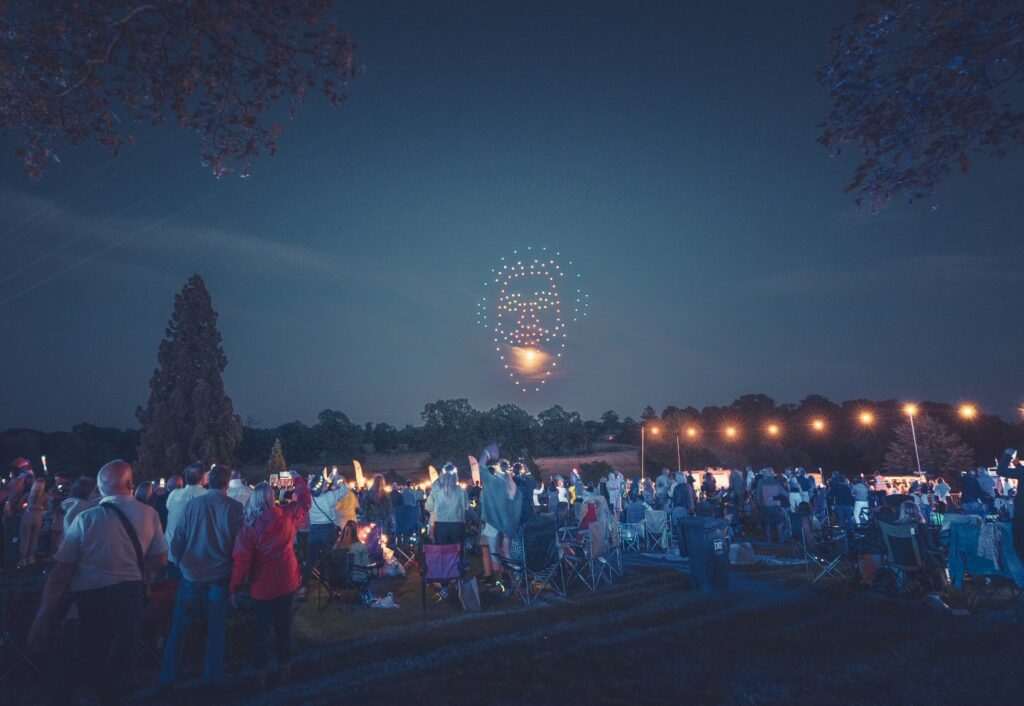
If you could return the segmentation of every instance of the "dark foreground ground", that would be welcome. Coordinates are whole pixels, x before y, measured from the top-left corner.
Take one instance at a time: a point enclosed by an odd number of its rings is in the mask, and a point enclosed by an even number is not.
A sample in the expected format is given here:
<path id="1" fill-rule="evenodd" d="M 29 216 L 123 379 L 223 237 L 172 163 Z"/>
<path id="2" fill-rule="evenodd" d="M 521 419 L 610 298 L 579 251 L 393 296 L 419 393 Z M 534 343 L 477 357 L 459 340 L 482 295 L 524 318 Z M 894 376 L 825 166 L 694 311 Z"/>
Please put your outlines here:
<path id="1" fill-rule="evenodd" d="M 890 598 L 851 588 L 807 588 L 802 568 L 757 566 L 734 570 L 731 591 L 711 596 L 694 592 L 677 564 L 640 558 L 632 561 L 625 576 L 595 593 L 581 591 L 528 608 L 494 597 L 483 613 L 465 614 L 442 604 L 420 609 L 418 574 L 377 587 L 376 592 L 395 590 L 400 610 L 317 611 L 314 600 L 301 605 L 294 625 L 299 648 L 292 682 L 260 693 L 244 663 L 247 650 L 244 624 L 234 621 L 229 638 L 234 678 L 228 689 L 212 693 L 194 688 L 200 659 L 186 660 L 177 703 L 232 704 L 482 704 L 631 703 L 748 704 L 833 703 L 858 704 L 1018 704 L 1024 702 L 1023 604 L 1005 601 L 966 618 L 942 614 L 915 601 Z M 0 703 L 35 703 L 42 697 L 38 688 L 0 688 Z M 152 702 L 153 664 L 141 676 L 132 703 Z"/>

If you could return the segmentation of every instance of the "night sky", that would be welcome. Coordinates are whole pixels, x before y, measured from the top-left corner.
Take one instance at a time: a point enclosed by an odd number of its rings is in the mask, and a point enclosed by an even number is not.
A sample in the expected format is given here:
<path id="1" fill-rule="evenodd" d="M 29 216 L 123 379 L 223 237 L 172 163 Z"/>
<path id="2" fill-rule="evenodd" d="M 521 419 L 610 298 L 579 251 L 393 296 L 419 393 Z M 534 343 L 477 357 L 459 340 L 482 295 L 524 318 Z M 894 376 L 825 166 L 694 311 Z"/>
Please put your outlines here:
<path id="1" fill-rule="evenodd" d="M 466 396 L 478 409 L 513 400 L 533 413 L 557 403 L 593 419 L 609 408 L 636 417 L 644 406 L 727 404 L 742 393 L 762 392 L 788 402 L 816 392 L 834 398 L 969 399 L 1008 417 L 1024 399 L 1019 307 L 1024 291 L 1020 225 L 1024 211 L 1021 157 L 977 163 L 969 177 L 953 176 L 927 203 L 893 204 L 875 216 L 842 193 L 856 158 L 831 159 L 814 138 L 830 104 L 813 71 L 827 59 L 830 30 L 851 15 L 852 2 L 800 2 L 520 2 L 349 2 L 342 12 L 365 69 L 339 110 L 314 100 L 285 131 L 278 156 L 257 161 L 250 179 L 216 179 L 200 166 L 195 137 L 173 126 L 138 130 L 139 144 L 113 159 L 98 147 L 67 148 L 42 181 L 31 183 L 3 141 L 0 172 L 0 425 L 60 429 L 81 421 L 127 427 L 148 394 L 148 382 L 175 294 L 194 271 L 206 278 L 229 360 L 225 381 L 238 413 L 250 423 L 312 422 L 323 407 L 343 410 L 356 422 L 418 423 L 424 402 Z M 477 325 L 475 305 L 498 258 L 526 245 L 549 246 L 575 262 L 591 301 L 589 318 L 570 329 L 563 376 L 540 393 L 520 393 L 501 372 L 489 335 Z"/>

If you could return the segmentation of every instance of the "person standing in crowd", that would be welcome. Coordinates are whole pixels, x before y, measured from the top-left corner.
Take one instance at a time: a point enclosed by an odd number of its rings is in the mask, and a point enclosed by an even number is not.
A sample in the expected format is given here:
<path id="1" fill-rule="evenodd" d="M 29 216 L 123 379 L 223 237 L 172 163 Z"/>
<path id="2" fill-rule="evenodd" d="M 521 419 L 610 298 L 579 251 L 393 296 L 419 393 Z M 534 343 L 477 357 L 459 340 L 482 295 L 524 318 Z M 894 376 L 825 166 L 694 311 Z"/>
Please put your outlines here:
<path id="1" fill-rule="evenodd" d="M 668 468 L 662 468 L 658 476 L 655 481 L 655 493 L 656 507 L 660 509 L 666 509 L 668 501 L 671 481 L 669 474 L 670 472 Z"/>
<path id="2" fill-rule="evenodd" d="M 682 472 L 677 472 L 677 481 L 672 490 L 672 515 L 674 523 L 678 524 L 680 519 L 694 515 L 696 504 L 696 495 L 692 485 L 686 481 L 685 476 Z"/>
<path id="3" fill-rule="evenodd" d="M 522 495 L 515 484 L 508 461 L 503 460 L 494 466 L 489 466 L 482 472 L 483 490 L 481 498 L 481 516 L 484 523 L 481 533 L 481 541 L 484 575 L 485 580 L 493 578 L 494 574 L 501 572 L 498 557 L 508 555 L 508 546 L 519 525 L 521 510 Z"/>
<path id="4" fill-rule="evenodd" d="M 230 583 L 231 601 L 237 608 L 240 604 L 240 592 L 247 579 L 253 606 L 252 641 L 252 662 L 257 674 L 257 682 L 261 689 L 267 686 L 270 639 L 273 631 L 279 680 L 284 683 L 290 678 L 292 606 L 295 594 L 301 582 L 301 574 L 295 554 L 292 550 L 298 526 L 303 524 L 313 501 L 306 481 L 300 474 L 291 471 L 295 485 L 294 502 L 282 507 L 275 506 L 273 490 L 268 482 L 258 483 L 245 507 L 242 527 L 235 542 Z"/>
<path id="5" fill-rule="evenodd" d="M 978 466 L 976 475 L 982 494 L 981 498 L 988 514 L 995 514 L 995 509 L 996 481 L 994 477 L 985 466 Z"/>
<path id="6" fill-rule="evenodd" d="M 829 483 L 829 496 L 834 508 L 838 525 L 847 529 L 852 529 L 854 514 L 854 497 L 847 479 L 837 471 L 833 473 L 833 477 Z"/>
<path id="7" fill-rule="evenodd" d="M 167 503 L 170 493 L 183 487 L 184 483 L 181 475 L 176 474 L 171 476 L 167 479 L 166 484 L 161 493 L 158 494 L 153 506 L 156 509 L 161 522 L 161 525 L 166 532 L 167 520 Z"/>
<path id="8" fill-rule="evenodd" d="M 231 478 L 228 486 L 227 495 L 238 502 L 244 507 L 252 493 L 252 489 L 247 485 L 240 470 L 236 469 L 231 469 Z"/>
<path id="9" fill-rule="evenodd" d="M 75 518 L 83 511 L 95 506 L 99 499 L 95 479 L 87 476 L 81 476 L 71 484 L 68 497 L 62 503 L 64 529 L 64 536 L 68 533 L 70 527 Z"/>
<path id="10" fill-rule="evenodd" d="M 29 641 L 30 649 L 39 650 L 45 646 L 51 628 L 61 617 L 57 608 L 70 588 L 79 613 L 79 647 L 75 659 L 62 667 L 80 672 L 76 676 L 96 690 L 101 705 L 119 704 L 126 691 L 126 681 L 132 674 L 140 640 L 144 605 L 144 585 L 148 574 L 166 567 L 167 554 L 166 545 L 155 510 L 135 500 L 133 495 L 132 468 L 126 461 L 117 460 L 102 466 L 97 477 L 101 499 L 96 507 L 82 511 L 72 523 L 55 557 L 56 563 L 44 589 L 40 607 L 32 626 Z M 70 694 L 65 692 L 57 702 L 66 701 Z M 62 685 L 65 689 L 73 687 L 73 681 Z"/>
<path id="11" fill-rule="evenodd" d="M 176 677 L 178 653 L 192 623 L 201 616 L 205 617 L 207 632 L 204 684 L 217 685 L 223 680 L 225 633 L 229 599 L 228 584 L 232 569 L 232 555 L 236 537 L 242 524 L 243 506 L 227 495 L 230 472 L 226 467 L 216 465 L 208 473 L 208 491 L 188 502 L 176 523 L 170 539 L 171 552 L 176 558 L 182 575 L 176 597 L 172 626 L 165 645 L 157 689 L 165 692 L 170 691 Z"/>
<path id="12" fill-rule="evenodd" d="M 341 525 L 337 513 L 337 506 L 340 501 L 349 491 L 346 485 L 333 477 L 321 477 L 319 484 L 312 492 L 312 503 L 309 513 L 310 527 L 307 546 L 307 555 L 303 573 L 304 581 L 308 581 L 313 569 L 319 563 L 321 553 L 330 550 L 335 545 Z"/>
<path id="13" fill-rule="evenodd" d="M 522 496 L 520 521 L 520 525 L 524 524 L 534 518 L 534 508 L 531 499 L 533 496 L 535 487 L 537 483 L 526 464 L 520 461 L 513 465 L 512 470 L 514 481 Z"/>
<path id="14" fill-rule="evenodd" d="M 135 498 L 141 503 L 152 506 L 154 499 L 154 494 L 153 483 L 149 481 L 145 481 L 138 485 L 135 490 Z"/>
<path id="15" fill-rule="evenodd" d="M 16 458 L 11 463 L 18 473 L 6 485 L 6 496 L 3 508 L 3 519 L 5 542 L 9 550 L 9 555 L 16 563 L 20 558 L 19 535 L 22 518 L 24 500 L 32 485 L 34 477 L 30 462 L 23 458 Z"/>
<path id="16" fill-rule="evenodd" d="M 608 477 L 607 487 L 609 495 L 612 512 L 617 516 L 621 513 L 622 509 L 626 481 L 622 473 L 616 469 L 612 469 Z"/>
<path id="17" fill-rule="evenodd" d="M 762 471 L 763 477 L 757 487 L 757 503 L 761 512 L 762 527 L 765 533 L 767 542 L 772 543 L 773 534 L 778 541 L 782 541 L 782 527 L 785 519 L 785 515 L 781 503 L 781 499 L 786 491 L 771 469 L 766 468 Z"/>
<path id="18" fill-rule="evenodd" d="M 36 562 L 38 544 L 43 524 L 43 515 L 47 505 L 46 482 L 45 478 L 41 476 L 33 478 L 27 497 L 27 506 L 21 517 L 19 541 L 20 547 L 20 564 L 23 568 Z"/>
<path id="19" fill-rule="evenodd" d="M 465 538 L 465 523 L 468 500 L 466 492 L 458 483 L 458 469 L 453 463 L 445 463 L 427 498 L 425 508 L 430 515 L 430 531 L 436 544 L 462 544 Z"/>
<path id="20" fill-rule="evenodd" d="M 978 480 L 975 469 L 971 469 L 961 478 L 961 506 L 964 512 L 985 516 L 987 513 L 987 507 L 985 501 L 985 495 Z"/>
<path id="21" fill-rule="evenodd" d="M 860 525 L 863 521 L 862 513 L 869 508 L 869 502 L 870 492 L 866 483 L 862 475 L 858 475 L 855 479 L 851 487 L 851 494 L 853 498 L 853 517 L 855 525 Z"/>
<path id="22" fill-rule="evenodd" d="M 383 531 L 388 527 L 393 511 L 391 494 L 386 492 L 383 475 L 376 474 L 362 504 L 365 522 L 375 523 Z"/>
<path id="23" fill-rule="evenodd" d="M 185 487 L 171 491 L 168 495 L 166 503 L 167 511 L 167 519 L 165 527 L 165 539 L 169 549 L 168 559 L 172 568 L 171 573 L 173 578 L 178 578 L 179 570 L 177 566 L 178 560 L 174 553 L 171 543 L 177 524 L 185 509 L 191 501 L 207 492 L 203 486 L 206 476 L 203 463 L 197 462 L 186 467 L 183 472 Z"/>
<path id="24" fill-rule="evenodd" d="M 938 477 L 934 486 L 934 492 L 938 501 L 944 503 L 948 503 L 948 500 L 951 493 L 951 487 L 942 477 Z"/>
<path id="25" fill-rule="evenodd" d="M 348 522 L 356 522 L 359 509 L 359 501 L 357 493 L 351 490 L 341 496 L 336 507 L 337 519 L 338 526 L 344 528 Z M 343 480 L 338 481 L 343 483 Z"/>
<path id="26" fill-rule="evenodd" d="M 1016 449 L 1006 449 L 997 466 L 997 472 L 999 476 L 1009 479 L 1014 479 L 1018 481 L 1018 488 L 1013 500 L 1013 509 L 1012 530 L 1014 547 L 1019 557 L 1024 557 L 1024 503 L 1020 489 L 1020 483 L 1024 478 L 1024 470 L 1016 458 Z"/>

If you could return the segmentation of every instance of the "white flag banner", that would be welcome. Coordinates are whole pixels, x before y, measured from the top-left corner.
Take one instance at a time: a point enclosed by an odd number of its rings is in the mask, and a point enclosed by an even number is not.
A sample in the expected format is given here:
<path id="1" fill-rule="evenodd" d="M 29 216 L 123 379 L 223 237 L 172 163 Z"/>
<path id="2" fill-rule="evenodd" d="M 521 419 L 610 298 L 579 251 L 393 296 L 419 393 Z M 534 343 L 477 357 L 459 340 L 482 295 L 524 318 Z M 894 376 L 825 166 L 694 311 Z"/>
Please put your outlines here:
<path id="1" fill-rule="evenodd" d="M 470 455 L 468 457 L 471 469 L 471 474 L 472 480 L 474 484 L 479 484 L 481 479 L 480 475 L 480 471 L 479 464 L 476 457 Z"/>
<path id="2" fill-rule="evenodd" d="M 438 473 L 436 469 L 432 464 L 428 468 L 429 477 L 431 484 L 436 483 L 438 478 Z"/>
<path id="3" fill-rule="evenodd" d="M 358 460 L 353 460 L 353 464 L 355 472 L 356 486 L 358 488 L 364 488 L 364 479 L 363 472 L 361 464 Z"/>

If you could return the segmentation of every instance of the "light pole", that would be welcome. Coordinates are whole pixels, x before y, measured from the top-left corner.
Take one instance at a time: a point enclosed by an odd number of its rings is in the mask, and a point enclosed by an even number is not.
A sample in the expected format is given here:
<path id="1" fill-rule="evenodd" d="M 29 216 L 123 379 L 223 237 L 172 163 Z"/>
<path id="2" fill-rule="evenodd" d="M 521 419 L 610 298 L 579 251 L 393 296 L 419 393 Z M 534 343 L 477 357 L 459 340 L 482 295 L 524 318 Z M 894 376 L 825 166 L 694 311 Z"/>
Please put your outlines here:
<path id="1" fill-rule="evenodd" d="M 645 441 L 646 425 L 641 425 L 641 481 L 643 481 L 645 477 Z M 655 435 L 659 434 L 659 428 L 655 426 L 651 428 L 651 433 Z"/>
<path id="2" fill-rule="evenodd" d="M 677 456 L 677 472 L 682 470 L 681 458 L 680 441 L 680 436 L 678 430 L 675 435 L 676 440 Z"/>
<path id="3" fill-rule="evenodd" d="M 912 438 L 914 446 L 916 463 L 919 477 L 923 475 L 919 454 L 918 444 L 916 438 L 916 432 L 914 422 L 914 416 L 917 412 L 917 406 L 913 404 L 906 404 L 903 411 L 908 415 L 910 421 L 910 425 L 912 433 Z"/>

